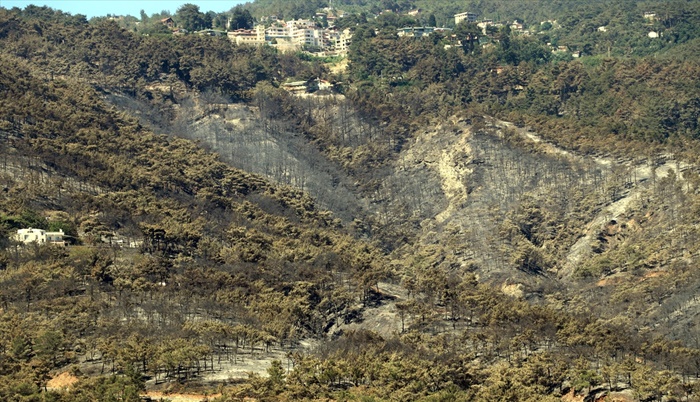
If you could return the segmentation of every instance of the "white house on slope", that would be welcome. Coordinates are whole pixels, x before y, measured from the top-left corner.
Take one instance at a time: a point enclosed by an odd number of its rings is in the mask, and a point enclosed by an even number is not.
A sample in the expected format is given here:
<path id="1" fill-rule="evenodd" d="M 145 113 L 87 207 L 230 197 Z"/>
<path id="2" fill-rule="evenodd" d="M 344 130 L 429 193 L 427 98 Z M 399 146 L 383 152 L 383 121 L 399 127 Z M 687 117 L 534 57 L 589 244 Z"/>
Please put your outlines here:
<path id="1" fill-rule="evenodd" d="M 64 233 L 61 229 L 57 232 L 51 232 L 40 229 L 29 228 L 27 229 L 19 229 L 14 237 L 14 240 L 27 244 L 34 243 L 43 244 L 47 243 L 61 245 L 65 245 L 64 237 Z"/>

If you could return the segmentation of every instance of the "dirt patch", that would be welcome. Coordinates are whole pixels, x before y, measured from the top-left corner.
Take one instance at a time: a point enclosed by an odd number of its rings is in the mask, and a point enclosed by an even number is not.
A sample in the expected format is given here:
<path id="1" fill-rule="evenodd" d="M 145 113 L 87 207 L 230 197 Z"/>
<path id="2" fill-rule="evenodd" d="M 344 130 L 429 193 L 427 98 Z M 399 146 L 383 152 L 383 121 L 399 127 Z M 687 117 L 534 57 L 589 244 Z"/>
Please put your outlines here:
<path id="1" fill-rule="evenodd" d="M 606 277 L 599 280 L 596 284 L 598 287 L 613 286 L 618 285 L 624 283 L 630 276 L 623 274 L 617 274 L 617 275 Z M 645 274 L 640 278 L 636 278 L 639 283 L 648 279 L 660 277 L 668 275 L 668 271 L 653 271 Z"/>
<path id="2" fill-rule="evenodd" d="M 624 282 L 626 277 L 622 276 L 611 276 L 599 280 L 596 284 L 597 286 L 601 287 L 618 285 Z"/>
<path id="3" fill-rule="evenodd" d="M 79 381 L 77 377 L 73 375 L 68 372 L 64 372 L 57 375 L 47 382 L 47 389 L 54 390 L 65 390 L 69 389 Z"/>
<path id="4" fill-rule="evenodd" d="M 220 361 L 215 361 L 214 365 L 215 369 L 211 371 L 202 372 L 197 381 L 207 386 L 215 386 L 219 384 L 231 383 L 233 381 L 246 380 L 252 375 L 257 375 L 264 378 L 268 377 L 268 370 L 271 365 L 273 360 L 279 360 L 286 367 L 288 371 L 291 370 L 291 362 L 288 357 L 290 352 L 296 352 L 309 353 L 319 346 L 319 341 L 310 339 L 306 339 L 301 341 L 297 346 L 291 349 L 287 348 L 271 348 L 267 351 L 256 348 L 255 353 L 251 354 L 250 350 L 239 350 L 236 361 L 224 359 Z M 162 392 L 168 386 L 175 383 L 169 382 L 156 384 L 154 379 L 150 379 L 146 384 L 146 388 L 154 392 Z M 179 391 L 182 389 L 170 389 L 173 391 Z M 174 392 L 167 395 L 174 395 L 179 393 Z M 195 397 L 198 390 L 193 390 Z"/>
<path id="5" fill-rule="evenodd" d="M 585 396 L 583 395 L 575 395 L 573 388 L 570 392 L 562 396 L 561 400 L 564 402 L 583 402 L 585 398 Z"/>
<path id="6" fill-rule="evenodd" d="M 521 299 L 524 295 L 523 285 L 521 284 L 503 284 L 502 288 L 501 286 L 501 291 L 505 294 L 512 297 Z"/>
<path id="7" fill-rule="evenodd" d="M 199 402 L 208 401 L 211 399 L 221 396 L 221 394 L 210 394 L 206 395 L 196 394 L 165 393 L 161 392 L 150 391 L 143 395 L 142 396 L 150 398 L 155 401 L 162 400 L 168 400 L 172 402 Z"/>
<path id="8" fill-rule="evenodd" d="M 666 271 L 654 271 L 646 273 L 643 277 L 643 281 L 645 279 L 659 277 L 667 275 L 669 273 Z"/>
<path id="9" fill-rule="evenodd" d="M 396 307 L 396 303 L 401 301 L 408 300 L 408 294 L 406 290 L 399 285 L 385 282 L 379 282 L 379 297 L 375 305 L 366 308 L 363 312 L 361 321 L 344 324 L 335 327 L 331 332 L 336 333 L 359 330 L 371 330 L 384 337 L 391 337 L 402 332 L 402 322 L 398 311 Z M 408 328 L 413 321 L 405 316 L 403 327 Z"/>
<path id="10" fill-rule="evenodd" d="M 629 390 L 624 391 L 611 393 L 604 398 L 604 402 L 633 402 L 637 400 L 634 396 L 633 392 Z"/>
<path id="11" fill-rule="evenodd" d="M 287 363 L 287 350 L 274 349 L 268 352 L 257 351 L 255 355 L 248 353 L 240 353 L 236 362 L 230 361 L 225 361 L 219 364 L 219 369 L 213 372 L 205 373 L 202 377 L 203 381 L 209 383 L 223 383 L 232 380 L 249 378 L 250 374 L 257 374 L 264 378 L 268 376 L 267 370 L 270 366 L 273 360 L 278 360 L 284 363 Z M 307 343 L 300 346 L 299 351 L 309 351 L 312 347 Z"/>
<path id="12" fill-rule="evenodd" d="M 621 284 L 630 277 L 624 274 L 617 274 L 617 275 L 606 277 L 599 280 L 596 285 L 600 287 L 608 286 L 612 286 Z M 647 279 L 660 277 L 668 275 L 668 271 L 654 271 L 645 273 L 641 278 L 637 278 L 637 281 L 640 282 L 647 280 Z"/>
<path id="13" fill-rule="evenodd" d="M 332 74 L 340 74 L 344 73 L 347 69 L 349 64 L 347 59 L 343 59 L 343 60 L 335 64 L 330 65 L 329 68 Z"/>

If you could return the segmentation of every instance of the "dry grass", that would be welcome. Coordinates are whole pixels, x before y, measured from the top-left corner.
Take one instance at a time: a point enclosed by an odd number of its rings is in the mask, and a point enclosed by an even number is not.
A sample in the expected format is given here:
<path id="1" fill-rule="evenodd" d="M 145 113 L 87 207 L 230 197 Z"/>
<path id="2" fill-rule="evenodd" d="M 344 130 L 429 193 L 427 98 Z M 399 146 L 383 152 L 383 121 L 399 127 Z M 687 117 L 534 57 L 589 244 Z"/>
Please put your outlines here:
<path id="1" fill-rule="evenodd" d="M 71 388 L 75 384 L 80 380 L 76 377 L 68 372 L 64 372 L 57 375 L 47 382 L 47 388 L 53 390 L 66 390 Z"/>

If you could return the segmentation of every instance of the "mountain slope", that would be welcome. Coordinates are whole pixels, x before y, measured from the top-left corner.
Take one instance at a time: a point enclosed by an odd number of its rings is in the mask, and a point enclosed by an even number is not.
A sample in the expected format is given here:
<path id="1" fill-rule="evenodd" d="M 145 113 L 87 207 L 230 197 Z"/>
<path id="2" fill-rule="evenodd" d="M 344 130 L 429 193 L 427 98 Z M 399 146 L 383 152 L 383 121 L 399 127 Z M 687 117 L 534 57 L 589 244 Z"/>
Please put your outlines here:
<path id="1" fill-rule="evenodd" d="M 498 73 L 490 56 L 447 52 L 439 41 L 411 42 L 365 32 L 368 47 L 408 57 L 406 75 L 385 75 L 381 68 L 364 69 L 378 76 L 357 76 L 361 66 L 387 54 L 366 52 L 353 62 L 345 97 L 293 97 L 278 88 L 279 80 L 299 72 L 324 74 L 324 67 L 264 48 L 239 47 L 212 37 L 139 37 L 108 23 L 70 25 L 60 17 L 53 21 L 1 10 L 0 107 L 3 164 L 0 203 L 3 247 L 0 258 L 0 399 L 98 400 L 108 398 L 136 401 L 142 388 L 215 387 L 204 383 L 259 360 L 267 364 L 241 383 L 223 384 L 220 400 L 378 399 L 387 400 L 558 400 L 570 391 L 591 399 L 618 390 L 645 400 L 697 396 L 696 384 L 687 380 L 700 368 L 696 331 L 698 173 L 692 165 L 658 160 L 653 148 L 639 153 L 641 140 L 630 131 L 629 157 L 621 150 L 604 150 L 612 134 L 603 132 L 580 139 L 572 129 L 588 101 L 604 98 L 624 84 L 584 86 L 578 80 L 590 71 L 624 75 L 629 64 L 643 72 L 645 64 L 629 61 L 587 68 L 574 63 L 508 66 Z M 8 236 L 22 226 L 66 228 L 74 238 L 72 247 L 20 246 Z M 627 121 L 651 131 L 649 110 L 639 86 L 629 105 L 609 113 L 607 122 Z M 43 391 L 47 378 L 67 369 L 80 376 L 72 392 Z M 536 123 L 537 134 L 485 116 L 484 112 Z M 321 209 L 309 194 L 271 180 L 308 188 L 343 219 Z M 431 68 L 421 54 L 445 63 L 429 83 Z M 179 136 L 201 136 L 200 144 L 224 154 L 222 158 Z M 649 63 L 656 90 L 668 78 Z M 665 120 L 667 132 L 693 119 Z M 679 83 L 673 94 L 693 94 Z M 692 130 L 683 137 L 692 152 Z M 678 111 L 694 110 L 689 98 Z M 108 247 L 133 242 L 134 248 Z M 577 153 L 557 145 L 568 142 Z"/>
<path id="2" fill-rule="evenodd" d="M 312 200 L 300 191 L 271 184 L 260 177 L 231 168 L 189 141 L 152 134 L 132 119 L 109 108 L 88 85 L 69 80 L 46 81 L 36 77 L 21 61 L 4 55 L 0 57 L 1 124 L 3 128 L 4 190 L 1 200 L 4 241 L 26 222 L 40 228 L 57 223 L 77 228 L 76 246 L 58 251 L 46 246 L 19 251 L 15 246 L 3 250 L 2 292 L 4 318 L 34 316 L 17 327 L 17 332 L 3 333 L 3 342 L 21 338 L 38 345 L 45 331 L 58 331 L 62 339 L 48 366 L 80 364 L 85 355 L 68 353 L 75 345 L 87 342 L 90 353 L 100 352 L 104 364 L 108 351 L 96 342 L 118 332 L 125 339 L 133 337 L 149 345 L 148 357 L 141 357 L 159 378 L 171 379 L 200 368 L 194 362 L 226 350 L 225 342 L 245 345 L 252 350 L 261 345 L 289 348 L 306 337 L 322 337 L 329 326 L 355 309 L 355 301 L 381 277 L 381 259 L 371 246 L 352 240 L 329 213 L 317 210 Z M 163 360 L 170 349 L 189 350 L 184 372 L 175 374 Z M 136 250 L 103 248 L 100 238 L 128 238 L 141 246 Z M 22 358 L 13 355 L 2 368 L 4 374 L 42 355 L 38 346 Z M 227 328 L 218 335 L 224 344 L 203 342 L 217 328 Z M 29 174 L 10 174 L 16 165 Z M 74 308 L 90 309 L 89 316 L 76 312 Z M 129 304 L 139 309 L 120 310 Z M 157 323 L 164 331 L 150 329 Z M 55 215 L 61 221 L 45 220 Z"/>

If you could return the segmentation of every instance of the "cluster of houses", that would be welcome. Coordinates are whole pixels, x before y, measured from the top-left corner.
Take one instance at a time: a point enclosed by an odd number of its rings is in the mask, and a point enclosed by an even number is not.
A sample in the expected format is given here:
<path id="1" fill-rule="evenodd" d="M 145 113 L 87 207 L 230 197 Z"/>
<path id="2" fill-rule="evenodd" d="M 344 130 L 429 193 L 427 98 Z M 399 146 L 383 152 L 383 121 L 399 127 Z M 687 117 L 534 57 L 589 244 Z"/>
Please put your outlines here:
<path id="1" fill-rule="evenodd" d="M 488 45 L 488 27 L 492 27 L 500 29 L 507 25 L 512 32 L 525 35 L 529 35 L 530 31 L 526 30 L 523 23 L 517 20 L 507 24 L 497 23 L 490 19 L 485 19 L 478 21 L 476 13 L 469 12 L 465 12 L 454 15 L 456 25 L 464 21 L 471 23 L 475 23 L 481 29 L 484 37 L 479 39 L 482 45 Z M 435 28 L 424 27 L 419 30 L 415 28 L 406 28 L 400 29 L 399 36 L 407 35 L 408 36 L 422 37 L 423 32 L 430 33 L 438 30 Z M 577 58 L 581 56 L 581 51 L 572 51 L 566 46 L 560 45 L 556 46 L 549 44 L 553 53 L 571 53 L 573 58 Z M 653 23 L 658 18 L 655 12 L 645 12 L 642 17 L 648 22 Z M 652 39 L 661 37 L 664 34 L 653 31 L 650 31 L 647 36 Z M 596 29 L 600 32 L 607 32 L 607 26 L 601 26 Z M 545 21 L 540 24 L 548 23 L 556 27 L 556 21 Z M 417 31 L 417 35 L 412 33 Z"/>
<path id="2" fill-rule="evenodd" d="M 266 44 L 277 48 L 282 51 L 292 51 L 309 50 L 319 56 L 342 56 L 347 54 L 352 40 L 352 33 L 350 29 L 340 29 L 332 25 L 336 19 L 344 15 L 335 16 L 333 10 L 329 8 L 322 13 L 318 13 L 314 19 L 310 20 L 301 19 L 288 21 L 281 20 L 274 16 L 264 19 L 264 24 L 259 24 L 251 29 L 240 29 L 228 32 L 208 30 L 199 33 L 204 34 L 216 34 L 227 35 L 230 40 L 239 45 L 244 44 L 256 46 Z M 500 29 L 507 25 L 512 32 L 526 35 L 530 33 L 521 21 L 516 20 L 510 23 L 504 24 L 488 19 L 478 20 L 478 14 L 473 12 L 463 12 L 454 15 L 455 25 L 465 21 L 471 23 L 475 23 L 482 30 L 483 36 L 479 41 L 484 47 L 489 45 L 489 27 Z M 448 33 L 452 29 L 435 27 L 422 26 L 399 28 L 397 33 L 399 37 L 410 37 L 421 38 L 426 37 L 435 32 Z M 570 51 L 566 46 L 552 46 L 552 52 L 557 53 Z M 174 21 L 170 18 L 165 18 L 161 22 L 170 28 L 175 29 Z M 656 13 L 646 12 L 643 17 L 648 21 L 656 20 Z M 329 23 L 328 28 L 321 27 L 316 21 L 325 21 Z M 653 38 L 660 37 L 658 33 L 650 32 L 648 36 Z M 597 29 L 602 32 L 606 32 L 607 28 L 603 26 Z M 578 57 L 581 52 L 572 52 L 573 57 Z M 412 15 L 418 14 L 417 10 L 407 14 Z M 556 22 L 548 21 L 554 25 Z"/>
<path id="3" fill-rule="evenodd" d="M 288 21 L 276 20 L 268 27 L 261 24 L 249 30 L 242 29 L 233 31 L 227 33 L 229 39 L 238 44 L 260 45 L 267 44 L 283 51 L 296 51 L 306 48 L 313 48 L 316 52 L 326 56 L 347 55 L 352 37 L 352 32 L 348 29 L 341 30 L 335 27 L 324 28 L 318 27 L 315 21 L 301 19 Z"/>
<path id="4" fill-rule="evenodd" d="M 455 26 L 465 21 L 469 23 L 475 23 L 481 29 L 483 36 L 477 39 L 481 45 L 488 46 L 491 42 L 487 28 L 492 27 L 500 29 L 506 25 L 499 23 L 495 23 L 490 19 L 477 20 L 478 14 L 470 12 L 454 14 Z M 405 27 L 397 29 L 397 36 L 402 37 L 424 38 L 429 37 L 433 33 L 441 33 L 451 38 L 456 41 L 455 35 L 450 35 L 452 28 L 444 28 L 436 27 L 423 26 L 419 27 Z M 528 34 L 525 30 L 522 22 L 516 20 L 508 25 L 512 31 L 523 34 Z M 447 48 L 453 45 L 446 45 Z"/>
<path id="5" fill-rule="evenodd" d="M 453 30 L 450 28 L 426 27 L 406 27 L 402 28 L 399 28 L 397 33 L 399 37 L 414 37 L 418 38 L 427 37 L 431 34 L 436 32 L 445 33 L 451 32 Z"/>
<path id="6" fill-rule="evenodd" d="M 267 44 L 283 51 L 297 51 L 306 48 L 313 48 L 317 54 L 324 56 L 334 56 L 347 54 L 352 38 L 352 33 L 349 28 L 341 30 L 335 27 L 320 28 L 314 20 L 298 20 L 284 21 L 271 17 L 272 23 L 268 26 L 260 24 L 252 29 L 243 29 L 227 32 L 228 37 L 237 44 L 260 45 Z M 435 32 L 445 33 L 451 31 L 451 28 L 429 27 L 405 27 L 398 29 L 397 35 L 401 37 L 426 37 Z M 455 23 L 458 24 L 463 21 L 472 22 L 477 22 L 477 14 L 470 12 L 455 14 Z M 516 29 L 522 30 L 522 23 L 515 22 Z M 484 20 L 481 24 L 492 24 L 491 20 Z M 330 15 L 327 21 L 331 22 Z M 485 25 L 481 28 L 485 31 Z"/>

